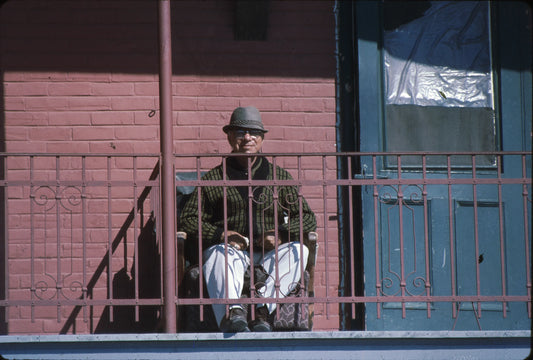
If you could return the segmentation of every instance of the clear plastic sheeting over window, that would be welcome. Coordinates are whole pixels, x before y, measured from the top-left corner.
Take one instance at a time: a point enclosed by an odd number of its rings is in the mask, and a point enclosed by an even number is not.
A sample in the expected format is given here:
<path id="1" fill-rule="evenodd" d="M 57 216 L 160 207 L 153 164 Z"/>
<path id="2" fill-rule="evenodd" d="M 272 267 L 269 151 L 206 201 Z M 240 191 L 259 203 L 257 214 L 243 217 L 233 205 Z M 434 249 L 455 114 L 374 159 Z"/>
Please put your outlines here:
<path id="1" fill-rule="evenodd" d="M 435 1 L 430 3 L 429 7 L 422 16 L 389 31 L 384 31 L 384 59 L 386 83 L 386 104 L 457 107 L 493 107 L 490 50 L 489 7 L 487 2 L 454 1 L 448 2 Z M 422 7 L 425 2 L 419 2 Z"/>
<path id="2" fill-rule="evenodd" d="M 498 131 L 494 101 L 492 56 L 491 49 L 490 9 L 489 2 L 453 1 L 411 1 L 403 2 L 385 1 L 383 9 L 383 82 L 385 151 L 498 151 L 497 135 Z M 480 165 L 493 167 L 495 163 L 492 156 L 480 157 Z M 402 165 L 421 167 L 419 159 L 408 157 Z M 468 160 L 455 157 L 451 160 L 454 166 L 469 166 Z M 436 157 L 429 165 L 440 167 L 446 165 Z M 387 166 L 397 166 L 393 158 Z"/>

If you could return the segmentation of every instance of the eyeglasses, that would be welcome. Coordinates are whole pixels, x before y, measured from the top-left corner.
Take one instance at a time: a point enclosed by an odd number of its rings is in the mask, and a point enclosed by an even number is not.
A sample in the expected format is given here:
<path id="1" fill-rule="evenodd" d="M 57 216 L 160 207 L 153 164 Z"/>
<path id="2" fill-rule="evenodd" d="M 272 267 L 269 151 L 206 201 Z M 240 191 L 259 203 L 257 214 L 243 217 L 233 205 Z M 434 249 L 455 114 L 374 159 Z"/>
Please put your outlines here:
<path id="1" fill-rule="evenodd" d="M 244 138 L 247 133 L 253 138 L 262 137 L 264 133 L 260 130 L 233 130 L 233 132 L 234 136 L 238 139 L 240 139 Z"/>

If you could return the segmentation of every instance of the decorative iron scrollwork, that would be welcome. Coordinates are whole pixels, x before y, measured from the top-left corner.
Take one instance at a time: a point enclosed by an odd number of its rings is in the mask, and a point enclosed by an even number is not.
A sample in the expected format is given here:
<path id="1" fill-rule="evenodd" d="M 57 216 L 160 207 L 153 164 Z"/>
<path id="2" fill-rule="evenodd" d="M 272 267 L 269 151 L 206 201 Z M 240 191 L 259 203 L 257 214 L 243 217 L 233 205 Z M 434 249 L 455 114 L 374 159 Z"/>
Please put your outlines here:
<path id="1" fill-rule="evenodd" d="M 37 299 L 46 300 L 63 298 L 68 299 L 79 297 L 79 292 L 84 290 L 82 282 L 74 279 L 68 284 L 67 280 L 74 274 L 74 265 L 73 248 L 75 241 L 74 231 L 77 226 L 81 227 L 74 218 L 75 213 L 81 213 L 82 197 L 82 190 L 75 186 L 56 187 L 48 186 L 40 186 L 33 189 L 30 196 L 32 203 L 32 219 L 36 222 L 32 228 L 32 265 L 43 264 L 43 270 L 41 275 L 35 274 L 35 280 L 31 290 Z M 70 248 L 70 253 L 64 255 L 65 247 Z M 75 295 L 70 297 L 66 290 Z"/>
<path id="2" fill-rule="evenodd" d="M 423 294 L 429 281 L 420 270 L 417 261 L 425 261 L 417 257 L 417 247 L 426 245 L 417 238 L 417 218 L 415 211 L 415 206 L 424 206 L 424 194 L 421 185 L 411 185 L 384 186 L 379 189 L 379 201 L 382 205 L 384 219 L 381 223 L 385 227 L 381 232 L 381 269 L 382 273 L 381 286 L 378 290 L 382 296 L 395 296 L 403 294 L 412 296 Z M 397 234 L 398 238 L 393 238 L 393 234 Z M 403 232 L 398 231 L 402 225 Z"/>

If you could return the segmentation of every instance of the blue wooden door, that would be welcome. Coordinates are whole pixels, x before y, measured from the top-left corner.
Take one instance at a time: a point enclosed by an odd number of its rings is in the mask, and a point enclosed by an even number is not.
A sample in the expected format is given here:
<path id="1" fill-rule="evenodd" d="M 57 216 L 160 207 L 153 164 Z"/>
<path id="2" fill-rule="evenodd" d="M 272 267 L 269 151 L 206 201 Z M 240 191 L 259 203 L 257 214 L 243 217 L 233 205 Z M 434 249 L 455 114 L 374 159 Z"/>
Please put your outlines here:
<path id="1" fill-rule="evenodd" d="M 436 185 L 425 188 L 419 180 L 424 176 L 435 179 L 470 179 L 521 178 L 524 170 L 531 176 L 531 157 L 482 155 L 473 156 L 454 156 L 449 159 L 445 156 L 421 158 L 421 156 L 390 156 L 361 157 L 361 178 L 412 179 L 412 183 L 400 185 L 366 186 L 362 187 L 362 198 L 365 296 L 380 296 L 380 303 L 366 303 L 365 320 L 367 330 L 474 330 L 531 329 L 528 308 L 526 302 L 453 302 L 387 301 L 387 297 L 427 295 L 438 296 L 490 296 L 527 294 L 527 278 L 531 268 L 525 250 L 531 248 L 531 233 L 526 234 L 523 225 L 531 220 L 531 195 L 524 197 L 522 185 Z M 420 151 L 456 152 L 531 151 L 531 42 L 527 5 L 519 2 L 496 3 L 459 1 L 445 2 L 362 1 L 356 4 L 356 34 L 357 42 L 359 141 L 362 152 L 397 152 Z"/>

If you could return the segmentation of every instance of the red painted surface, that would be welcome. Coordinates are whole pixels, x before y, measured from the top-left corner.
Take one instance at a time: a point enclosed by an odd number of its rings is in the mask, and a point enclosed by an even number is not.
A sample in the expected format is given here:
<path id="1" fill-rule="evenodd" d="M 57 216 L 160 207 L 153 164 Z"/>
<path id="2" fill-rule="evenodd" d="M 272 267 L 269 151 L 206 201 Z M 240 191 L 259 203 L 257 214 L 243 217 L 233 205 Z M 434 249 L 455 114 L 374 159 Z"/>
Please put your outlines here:
<path id="1" fill-rule="evenodd" d="M 159 153 L 157 1 L 91 1 L 9 0 L 0 8 L 1 78 L 3 111 L 0 115 L 0 124 L 5 135 L 4 152 L 148 154 Z M 264 152 L 335 152 L 335 70 L 333 1 L 270 1 L 267 41 L 234 41 L 233 36 L 233 1 L 220 1 L 172 1 L 173 59 L 173 127 L 174 149 L 176 154 L 225 153 L 229 148 L 221 127 L 228 122 L 232 110 L 238 106 L 254 105 L 262 111 L 264 124 L 269 129 L 264 146 Z M 9 191 L 9 296 L 27 296 L 28 291 L 26 254 L 29 234 L 27 188 L 11 187 Z M 94 228 L 85 235 L 96 242 L 89 250 L 89 270 L 101 261 L 108 243 L 107 217 L 103 215 L 111 206 L 113 231 L 117 232 L 131 208 L 131 189 L 113 190 L 111 205 L 104 201 L 91 203 L 86 221 Z M 30 307 L 9 308 L 9 333 L 58 333 L 64 325 L 64 320 L 57 321 L 59 311 L 61 320 L 72 314 L 72 306 L 36 308 L 32 323 Z M 327 317 L 325 306 L 316 305 L 315 330 L 334 330 L 339 328 L 338 305 L 330 305 Z M 102 315 L 102 309 L 95 308 L 85 321 L 80 314 L 70 332 L 82 333 L 91 332 Z M 113 180 L 132 178 L 131 159 L 111 163 Z M 105 180 L 108 165 L 105 160 L 87 158 L 91 178 Z M 28 163 L 15 158 L 7 163 L 10 176 L 27 177 Z M 139 179 L 146 181 L 155 162 L 151 159 L 139 159 Z M 114 256 L 117 270 L 123 265 L 123 257 L 133 257 L 133 250 L 119 247 Z M 317 263 L 317 295 L 324 292 L 324 259 Z M 321 208 L 318 190 L 306 189 L 311 204 Z M 107 282 L 104 275 L 94 292 L 105 297 Z M 331 244 L 330 254 L 336 254 L 337 234 L 332 230 L 328 237 Z M 329 274 L 330 292 L 336 291 L 338 274 Z M 68 160 L 61 160 L 61 169 L 80 168 Z M 43 176 L 54 180 L 54 160 L 50 159 L 50 171 Z M 314 177 L 313 163 L 304 170 L 304 177 Z M 328 269 L 336 267 L 338 256 L 328 258 Z M 78 262 L 72 270 L 79 272 L 83 267 Z M 324 223 L 324 214 L 316 214 L 319 222 Z"/>

